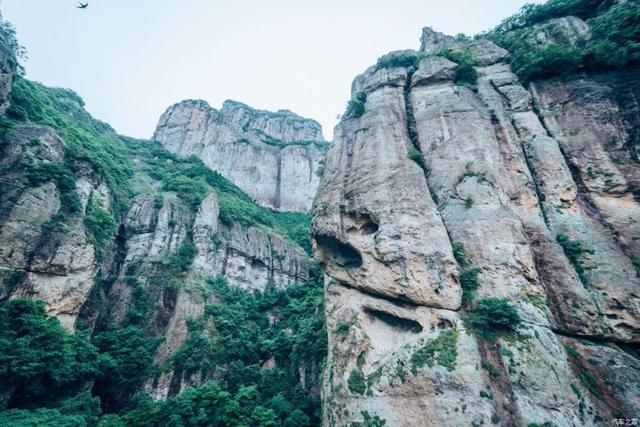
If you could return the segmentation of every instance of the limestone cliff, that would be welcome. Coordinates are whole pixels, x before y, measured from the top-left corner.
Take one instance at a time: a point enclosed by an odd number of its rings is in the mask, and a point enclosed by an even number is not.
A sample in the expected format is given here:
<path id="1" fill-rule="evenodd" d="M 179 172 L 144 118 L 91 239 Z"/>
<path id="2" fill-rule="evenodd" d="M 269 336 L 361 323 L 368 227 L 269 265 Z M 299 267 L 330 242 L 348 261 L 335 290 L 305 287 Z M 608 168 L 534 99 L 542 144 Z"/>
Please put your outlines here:
<path id="1" fill-rule="evenodd" d="M 260 204 L 278 210 L 309 211 L 318 183 L 320 170 L 327 144 L 324 140 L 320 126 L 316 121 L 304 118 L 286 110 L 271 112 L 256 110 L 236 101 L 226 101 L 220 111 L 213 109 L 205 101 L 184 101 L 169 108 L 161 117 L 153 138 L 159 141 L 171 152 L 183 157 L 195 155 L 207 165 L 233 181 Z"/>
<path id="2" fill-rule="evenodd" d="M 326 275 L 326 310 L 330 346 L 324 388 L 324 425 L 370 425 L 411 426 L 478 425 L 601 425 L 614 418 L 633 418 L 639 411 L 640 280 L 637 273 L 640 208 L 637 185 L 640 76 L 636 67 L 604 74 L 536 81 L 525 89 L 509 66 L 509 52 L 486 39 L 468 40 L 450 37 L 425 27 L 420 51 L 403 51 L 387 55 L 353 81 L 350 109 L 337 127 L 313 209 L 314 254 Z M 585 23 L 573 17 L 559 23 L 584 35 Z M 500 323 L 508 311 L 514 324 Z"/>

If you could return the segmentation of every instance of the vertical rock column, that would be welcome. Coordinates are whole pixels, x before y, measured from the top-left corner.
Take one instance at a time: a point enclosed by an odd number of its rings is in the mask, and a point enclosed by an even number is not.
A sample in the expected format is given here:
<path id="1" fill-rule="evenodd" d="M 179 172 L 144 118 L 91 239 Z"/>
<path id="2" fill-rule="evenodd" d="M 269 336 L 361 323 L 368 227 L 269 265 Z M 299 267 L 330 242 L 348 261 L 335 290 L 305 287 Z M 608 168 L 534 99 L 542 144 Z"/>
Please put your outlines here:
<path id="1" fill-rule="evenodd" d="M 447 232 L 428 188 L 423 169 L 408 157 L 413 146 L 408 134 L 405 99 L 406 69 L 395 68 L 388 70 L 369 70 L 355 80 L 353 91 L 367 93 L 365 112 L 362 117 L 345 120 L 335 128 L 335 140 L 326 160 L 326 168 L 314 205 L 314 253 L 327 275 L 326 315 L 329 338 L 329 357 L 324 390 L 325 424 L 341 426 L 378 417 L 395 426 L 470 424 L 491 416 L 490 402 L 479 395 L 486 388 L 480 371 L 470 368 L 480 359 L 474 338 L 468 335 L 458 315 L 461 299 L 458 271 Z M 420 355 L 435 343 L 448 350 L 450 357 L 438 358 L 438 362 L 420 360 Z"/>

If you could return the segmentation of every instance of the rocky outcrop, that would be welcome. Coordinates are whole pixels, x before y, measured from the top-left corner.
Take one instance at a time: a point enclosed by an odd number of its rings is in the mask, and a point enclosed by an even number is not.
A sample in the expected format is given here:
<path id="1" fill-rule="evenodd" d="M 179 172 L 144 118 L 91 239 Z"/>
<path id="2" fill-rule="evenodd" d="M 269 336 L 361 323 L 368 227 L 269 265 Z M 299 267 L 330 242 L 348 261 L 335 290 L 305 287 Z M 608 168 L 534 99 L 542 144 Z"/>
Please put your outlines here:
<path id="1" fill-rule="evenodd" d="M 326 315 L 329 334 L 329 354 L 324 391 L 324 424 L 341 426 L 381 419 L 394 426 L 453 425 L 596 425 L 613 418 L 631 418 L 639 410 L 637 399 L 622 384 L 634 384 L 639 374 L 640 284 L 637 274 L 639 204 L 636 191 L 638 110 L 637 71 L 536 83 L 528 91 L 510 70 L 507 52 L 487 40 L 468 41 L 451 38 L 427 28 L 423 31 L 421 51 L 426 55 L 417 68 L 371 68 L 354 80 L 353 91 L 367 94 L 364 115 L 342 121 L 337 127 L 313 209 L 314 254 L 327 273 Z M 518 333 L 488 337 L 468 322 L 482 298 L 497 298 L 515 308 L 523 321 Z M 457 63 L 433 55 L 445 49 L 470 52 L 478 59 L 476 88 L 455 83 Z"/>
<path id="2" fill-rule="evenodd" d="M 57 317 L 67 329 L 73 329 L 75 320 L 93 285 L 93 280 L 99 268 L 93 244 L 89 242 L 81 214 L 71 214 L 61 200 L 64 196 L 56 178 L 64 166 L 63 140 L 51 128 L 28 126 L 9 131 L 3 138 L 0 173 L 3 189 L 0 199 L 1 210 L 0 219 L 0 299 L 21 297 L 43 300 L 46 304 L 48 314 Z M 70 190 L 79 201 L 80 209 L 84 208 L 92 195 L 108 205 L 110 193 L 88 165 L 79 165 L 81 178 L 76 181 L 76 188 Z"/>
<path id="3" fill-rule="evenodd" d="M 220 111 L 213 109 L 205 101 L 184 101 L 169 108 L 161 117 L 153 138 L 161 142 L 167 150 L 182 157 L 197 156 L 208 166 L 231 180 L 261 205 L 278 210 L 309 211 L 318 183 L 318 174 L 327 146 L 318 123 L 312 120 L 301 117 L 287 110 L 274 112 L 258 111 L 235 101 L 226 101 Z"/>

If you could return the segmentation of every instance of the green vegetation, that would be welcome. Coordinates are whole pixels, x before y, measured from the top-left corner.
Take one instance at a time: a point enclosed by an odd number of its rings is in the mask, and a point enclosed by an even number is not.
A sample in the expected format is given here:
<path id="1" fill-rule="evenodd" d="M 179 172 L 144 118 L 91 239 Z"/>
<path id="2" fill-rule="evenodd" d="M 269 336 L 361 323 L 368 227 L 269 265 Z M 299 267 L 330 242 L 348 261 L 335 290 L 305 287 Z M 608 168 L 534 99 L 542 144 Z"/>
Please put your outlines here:
<path id="1" fill-rule="evenodd" d="M 454 257 L 460 266 L 463 267 L 467 265 L 467 255 L 464 249 L 462 242 L 458 241 L 454 241 L 452 244 L 453 253 Z"/>
<path id="2" fill-rule="evenodd" d="M 72 171 L 68 165 L 55 163 L 31 163 L 26 165 L 27 175 L 31 186 L 38 186 L 51 181 L 55 183 L 60 199 L 62 208 L 64 212 L 72 214 L 78 212 L 81 208 L 80 201 L 76 192 L 76 180 Z"/>
<path id="3" fill-rule="evenodd" d="M 602 393 L 600 391 L 596 377 L 590 372 L 586 365 L 583 357 L 570 345 L 565 345 L 565 349 L 571 360 L 575 366 L 579 374 L 579 378 L 581 382 L 594 396 L 601 397 Z M 600 362 L 594 361 L 597 363 L 591 363 L 592 359 L 588 359 L 588 360 L 592 366 L 597 366 Z"/>
<path id="4" fill-rule="evenodd" d="M 378 70 L 397 67 L 412 68 L 410 67 L 417 68 L 421 59 L 427 56 L 423 53 L 410 50 L 405 50 L 403 51 L 394 51 L 381 56 L 377 61 L 376 67 Z"/>
<path id="5" fill-rule="evenodd" d="M 346 111 L 342 117 L 342 121 L 343 120 L 351 119 L 361 117 L 365 113 L 366 95 L 365 93 L 360 91 L 360 92 L 355 93 L 351 100 L 349 100 L 346 107 Z"/>
<path id="6" fill-rule="evenodd" d="M 472 197 L 471 196 L 467 196 L 465 200 L 465 209 L 470 209 L 473 205 L 474 202 Z"/>
<path id="7" fill-rule="evenodd" d="M 4 20 L 0 20 L 0 32 L 4 35 L 9 47 L 14 53 L 18 61 L 17 68 L 17 72 L 19 76 L 23 76 L 25 71 L 22 63 L 27 59 L 27 53 L 25 48 L 19 43 L 17 38 L 15 29 L 12 24 Z"/>
<path id="8" fill-rule="evenodd" d="M 493 377 L 498 377 L 502 374 L 499 368 L 489 361 L 483 360 L 481 363 L 482 368 L 483 368 Z"/>
<path id="9" fill-rule="evenodd" d="M 319 395 L 312 393 L 321 386 L 321 367 L 326 354 L 326 334 L 323 317 L 315 315 L 322 311 L 323 289 L 321 275 L 318 270 L 310 282 L 279 289 L 272 285 L 263 291 L 254 293 L 231 286 L 223 279 L 209 280 L 209 285 L 219 298 L 219 302 L 206 308 L 205 318 L 189 321 L 190 337 L 171 358 L 170 367 L 185 375 L 200 372 L 207 382 L 162 402 L 155 402 L 142 394 L 132 400 L 144 382 L 160 372 L 152 361 L 160 340 L 146 336 L 141 327 L 149 307 L 144 294 L 137 294 L 135 290 L 142 288 L 135 278 L 128 279 L 134 288 L 135 306 L 122 327 L 106 327 L 91 339 L 82 333 L 68 334 L 55 318 L 47 318 L 43 303 L 16 299 L 0 307 L 0 386 L 16 388 L 5 412 L 0 412 L 0 424 L 4 425 L 97 426 L 142 425 L 150 426 L 175 425 L 193 426 L 214 425 L 265 425 L 302 426 L 317 425 L 320 421 Z M 91 393 L 81 393 L 87 383 L 95 380 Z M 263 369 L 263 363 L 274 359 L 275 367 Z M 300 380 L 300 371 L 305 370 L 305 383 Z M 273 325 L 270 320 L 274 315 L 279 321 Z M 217 326 L 210 329 L 208 318 Z"/>
<path id="10" fill-rule="evenodd" d="M 491 297 L 477 300 L 468 319 L 472 327 L 480 334 L 486 338 L 493 338 L 498 334 L 503 334 L 514 333 L 520 325 L 522 321 L 516 308 L 505 299 Z"/>
<path id="11" fill-rule="evenodd" d="M 479 274 L 481 270 L 479 268 L 471 266 L 469 262 L 469 258 L 464 248 L 463 244 L 459 241 L 454 241 L 452 244 L 453 253 L 454 257 L 462 269 L 460 276 L 460 281 L 463 292 L 463 301 L 470 301 L 474 298 L 474 294 L 479 286 Z"/>
<path id="12" fill-rule="evenodd" d="M 348 387 L 350 392 L 357 394 L 364 395 L 366 391 L 367 387 L 364 375 L 360 367 L 357 367 L 352 370 L 349 376 L 347 381 Z"/>
<path id="13" fill-rule="evenodd" d="M 637 277 L 640 277 L 640 259 L 635 258 L 633 259 L 632 260 L 632 264 L 634 265 Z"/>
<path id="14" fill-rule="evenodd" d="M 550 0 L 543 4 L 527 4 L 516 14 L 502 21 L 501 24 L 493 31 L 501 33 L 512 31 L 537 24 L 554 18 L 558 18 L 566 16 L 576 16 L 582 19 L 589 19 L 609 8 L 617 2 L 614 0 Z"/>
<path id="15" fill-rule="evenodd" d="M 27 122 L 49 126 L 55 130 L 65 141 L 65 153 L 68 165 L 84 161 L 90 163 L 94 169 L 102 175 L 112 192 L 114 203 L 114 210 L 119 214 L 123 212 L 131 195 L 128 182 L 133 173 L 133 165 L 125 147 L 115 132 L 107 125 L 92 118 L 83 108 L 84 103 L 78 95 L 69 90 L 46 87 L 40 84 L 19 78 L 13 84 L 9 108 L 6 113 L 9 118 L 18 122 Z M 50 178 L 49 172 L 55 172 L 46 170 L 43 176 Z M 70 174 L 64 174 L 66 179 L 70 178 Z M 50 168 L 51 166 L 36 166 Z M 66 191 L 62 188 L 61 193 Z"/>
<path id="16" fill-rule="evenodd" d="M 444 57 L 452 61 L 457 63 L 454 82 L 459 85 L 466 86 L 474 90 L 477 86 L 478 75 L 474 67 L 480 64 L 478 62 L 473 56 L 469 50 L 461 51 L 454 51 L 450 49 L 439 51 L 437 55 Z"/>
<path id="17" fill-rule="evenodd" d="M 547 311 L 546 310 L 548 306 L 548 302 L 546 298 L 545 298 L 541 295 L 531 295 L 527 294 L 527 298 L 531 304 L 543 311 Z"/>
<path id="18" fill-rule="evenodd" d="M 560 245 L 562 247 L 565 254 L 574 268 L 580 279 L 583 284 L 588 285 L 589 283 L 589 279 L 587 275 L 587 270 L 584 266 L 583 261 L 584 254 L 594 254 L 593 250 L 587 249 L 581 241 L 571 239 L 568 235 L 559 232 L 556 236 L 556 240 Z"/>
<path id="19" fill-rule="evenodd" d="M 493 393 L 490 391 L 480 391 L 479 394 L 480 397 L 486 398 L 489 400 L 493 400 Z"/>
<path id="20" fill-rule="evenodd" d="M 138 390 L 144 381 L 152 376 L 156 369 L 153 363 L 154 353 L 161 340 L 145 337 L 142 329 L 135 326 L 128 326 L 123 328 L 110 328 L 96 335 L 93 341 L 95 345 L 100 351 L 103 358 L 100 371 L 96 378 L 96 382 L 93 389 L 93 393 L 100 397 L 104 409 L 110 412 L 125 408 L 131 398 Z"/>
<path id="21" fill-rule="evenodd" d="M 87 337 L 81 334 L 69 335 L 55 318 L 47 318 L 44 303 L 28 300 L 12 299 L 0 307 L 0 385 L 14 389 L 9 406 L 14 407 L 32 408 L 49 405 L 62 398 L 68 397 L 79 391 L 85 382 L 98 373 L 100 362 L 97 349 L 87 341 Z"/>
<path id="22" fill-rule="evenodd" d="M 525 84 L 533 80 L 569 75 L 579 70 L 581 63 L 580 55 L 576 48 L 571 46 L 559 45 L 554 44 L 544 49 L 535 51 L 523 50 L 516 51 L 512 60 L 512 66 L 521 81 Z"/>
<path id="23" fill-rule="evenodd" d="M 372 415 L 367 411 L 361 411 L 361 416 L 362 414 L 364 422 L 355 421 L 351 422 L 350 427 L 382 427 L 386 425 L 386 420 L 382 418 L 377 415 Z"/>
<path id="24" fill-rule="evenodd" d="M 410 159 L 416 163 L 423 171 L 427 171 L 427 167 L 426 162 L 424 158 L 424 156 L 421 151 L 414 147 L 411 147 L 408 154 Z"/>
<path id="25" fill-rule="evenodd" d="M 639 62 L 640 54 L 640 4 L 633 2 L 619 3 L 613 0 L 551 0 L 543 4 L 537 5 L 529 4 L 524 6 L 519 13 L 503 21 L 488 37 L 511 52 L 513 69 L 524 83 L 538 79 L 565 75 L 583 71 L 599 72 L 622 68 Z M 585 19 L 591 30 L 591 36 L 574 42 L 566 39 L 562 34 L 557 34 L 558 43 L 540 49 L 536 46 L 534 25 L 548 27 L 549 32 L 554 30 L 548 26 L 548 20 L 567 16 L 576 16 Z"/>
<path id="26" fill-rule="evenodd" d="M 471 296 L 476 289 L 477 289 L 479 285 L 479 281 L 478 277 L 480 270 L 479 268 L 470 268 L 463 271 L 460 276 L 460 280 L 464 295 Z"/>
<path id="27" fill-rule="evenodd" d="M 220 302 L 206 307 L 205 316 L 188 323 L 190 335 L 188 339 L 171 358 L 171 365 L 177 371 L 187 375 L 200 372 L 203 378 L 213 380 L 226 392 L 232 395 L 251 389 L 252 400 L 246 403 L 252 407 L 245 409 L 250 414 L 267 409 L 275 410 L 277 423 L 286 423 L 287 417 L 295 413 L 290 423 L 297 417 L 307 419 L 305 423 L 299 425 L 318 424 L 320 417 L 319 396 L 309 391 L 320 388 L 321 381 L 321 366 L 326 354 L 326 332 L 323 316 L 317 316 L 318 310 L 322 310 L 323 292 L 322 277 L 318 269 L 309 282 L 280 289 L 271 284 L 262 292 L 253 293 L 230 285 L 222 278 L 210 279 L 207 284 L 218 297 Z M 261 369 L 262 364 L 272 359 L 276 366 L 268 369 Z M 306 382 L 302 383 L 299 376 L 302 369 L 306 374 Z M 277 398 L 279 410 L 275 408 L 273 400 Z M 215 329 L 210 329 L 209 323 L 215 324 Z M 199 388 L 191 392 L 195 397 Z M 273 317 L 278 319 L 277 324 L 272 322 Z"/>
<path id="28" fill-rule="evenodd" d="M 103 206 L 101 202 L 92 195 L 89 199 L 87 205 L 85 212 L 84 222 L 89 241 L 94 245 L 97 259 L 100 260 L 103 258 L 105 249 L 112 239 L 116 229 L 116 223 L 113 217 Z"/>
<path id="29" fill-rule="evenodd" d="M 434 363 L 444 367 L 449 371 L 455 370 L 457 355 L 457 348 L 458 330 L 451 328 L 440 332 L 437 338 L 428 342 L 413 353 L 411 357 L 412 369 L 415 375 L 417 370 L 426 364 L 430 367 L 433 367 Z"/>

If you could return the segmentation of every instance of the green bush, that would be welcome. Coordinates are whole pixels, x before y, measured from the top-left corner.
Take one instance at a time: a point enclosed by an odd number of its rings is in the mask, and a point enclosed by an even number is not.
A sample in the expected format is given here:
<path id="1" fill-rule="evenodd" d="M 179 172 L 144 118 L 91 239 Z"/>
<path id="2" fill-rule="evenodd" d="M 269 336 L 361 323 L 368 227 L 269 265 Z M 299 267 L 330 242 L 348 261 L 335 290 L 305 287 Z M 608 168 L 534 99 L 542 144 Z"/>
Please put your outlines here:
<path id="1" fill-rule="evenodd" d="M 428 342 L 413 353 L 411 357 L 412 369 L 415 374 L 418 369 L 426 364 L 431 368 L 435 363 L 445 367 L 449 372 L 455 369 L 457 357 L 457 348 L 458 330 L 451 328 L 440 332 L 437 338 Z"/>
<path id="2" fill-rule="evenodd" d="M 14 409 L 0 412 L 0 425 L 7 427 L 84 427 L 90 424 L 83 416 L 78 414 L 68 415 L 63 415 L 58 409 L 51 409 L 41 408 L 33 411 Z"/>
<path id="3" fill-rule="evenodd" d="M 408 154 L 410 159 L 416 163 L 419 167 L 425 171 L 427 170 L 426 162 L 425 161 L 424 156 L 421 151 L 414 147 L 411 147 Z"/>
<path id="4" fill-rule="evenodd" d="M 615 4 L 617 0 L 550 0 L 542 4 L 525 4 L 518 13 L 502 21 L 501 23 L 494 31 L 498 33 L 502 33 L 515 30 L 526 27 L 555 18 L 567 16 L 576 16 L 584 19 L 588 19 L 603 11 Z"/>
<path id="5" fill-rule="evenodd" d="M 364 375 L 360 368 L 354 368 L 351 372 L 348 378 L 347 383 L 350 392 L 357 394 L 364 395 L 366 391 L 367 387 Z"/>
<path id="6" fill-rule="evenodd" d="M 462 51 L 455 51 L 448 48 L 437 53 L 438 56 L 444 57 L 452 61 L 457 63 L 455 71 L 455 78 L 454 80 L 456 84 L 466 86 L 474 89 L 477 84 L 478 75 L 474 67 L 480 64 L 478 62 L 468 50 Z"/>
<path id="7" fill-rule="evenodd" d="M 515 72 L 523 83 L 526 84 L 530 81 L 575 73 L 581 68 L 581 55 L 579 51 L 571 46 L 557 45 L 554 44 L 543 50 L 537 51 L 526 51 L 528 52 L 517 51 L 512 60 L 512 65 Z"/>
<path id="8" fill-rule="evenodd" d="M 452 244 L 453 253 L 454 257 L 460 266 L 463 267 L 467 266 L 467 255 L 464 249 L 462 242 L 458 241 L 453 241 Z"/>
<path id="9" fill-rule="evenodd" d="M 189 337 L 172 357 L 170 362 L 173 368 L 188 375 L 200 372 L 204 379 L 215 379 L 215 384 L 201 392 L 200 387 L 188 392 L 189 400 L 196 399 L 200 394 L 219 387 L 220 392 L 228 393 L 229 403 L 222 406 L 232 409 L 240 394 L 250 391 L 251 398 L 244 403 L 245 411 L 240 413 L 233 412 L 236 421 L 228 421 L 229 425 L 236 425 L 238 419 L 249 419 L 259 414 L 269 419 L 275 417 L 279 423 L 290 424 L 301 419 L 305 425 L 317 425 L 320 419 L 320 398 L 310 391 L 321 387 L 321 366 L 326 355 L 326 330 L 323 317 L 316 314 L 322 312 L 323 294 L 322 276 L 319 271 L 315 271 L 308 283 L 292 285 L 285 289 L 278 289 L 271 283 L 263 292 L 253 292 L 229 285 L 226 279 L 220 277 L 207 282 L 210 289 L 217 297 L 218 302 L 206 307 L 204 317 L 188 322 Z M 276 365 L 269 369 L 259 369 L 269 359 Z M 302 384 L 299 373 L 302 368 L 306 373 L 306 382 Z M 173 412 L 167 409 L 167 416 Z M 183 421 L 184 415 L 178 414 Z"/>
<path id="10" fill-rule="evenodd" d="M 116 223 L 112 215 L 105 209 L 100 201 L 91 196 L 88 201 L 85 213 L 84 222 L 88 239 L 94 246 L 97 260 L 103 259 L 105 249 L 112 239 L 115 233 L 116 227 Z"/>
<path id="11" fill-rule="evenodd" d="M 563 233 L 558 233 L 556 236 L 556 240 L 560 245 L 562 247 L 565 254 L 574 268 L 580 279 L 585 285 L 589 285 L 589 279 L 587 275 L 587 271 L 583 264 L 583 258 L 586 253 L 593 254 L 592 250 L 586 248 L 582 242 L 572 239 L 567 235 Z"/>
<path id="12" fill-rule="evenodd" d="M 357 92 L 352 99 L 348 101 L 345 114 L 342 117 L 343 120 L 351 119 L 361 117 L 365 113 L 366 95 L 364 92 Z"/>
<path id="13" fill-rule="evenodd" d="M 398 67 L 411 68 L 409 67 L 417 68 L 421 59 L 425 57 L 424 53 L 407 50 L 405 51 L 396 51 L 388 53 L 380 57 L 377 61 L 377 70 L 381 69 Z"/>
<path id="14" fill-rule="evenodd" d="M 165 257 L 162 261 L 166 268 L 165 271 L 166 276 L 174 276 L 188 271 L 197 253 L 197 249 L 195 245 L 191 240 L 191 236 L 188 236 L 183 242 L 176 253 L 173 253 Z"/>
<path id="15" fill-rule="evenodd" d="M 502 374 L 501 373 L 500 369 L 492 363 L 488 361 L 482 361 L 481 364 L 482 368 L 483 368 L 493 377 L 498 377 Z"/>
<path id="16" fill-rule="evenodd" d="M 480 270 L 479 268 L 470 268 L 463 271 L 460 276 L 460 280 L 464 295 L 470 296 L 478 288 L 479 284 L 479 280 L 478 278 Z"/>
<path id="17" fill-rule="evenodd" d="M 519 314 L 516 308 L 505 299 L 490 297 L 477 300 L 469 317 L 469 322 L 478 333 L 488 338 L 493 338 L 496 334 L 511 333 L 515 332 L 522 322 Z"/>

